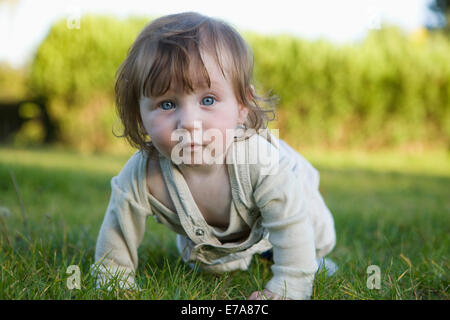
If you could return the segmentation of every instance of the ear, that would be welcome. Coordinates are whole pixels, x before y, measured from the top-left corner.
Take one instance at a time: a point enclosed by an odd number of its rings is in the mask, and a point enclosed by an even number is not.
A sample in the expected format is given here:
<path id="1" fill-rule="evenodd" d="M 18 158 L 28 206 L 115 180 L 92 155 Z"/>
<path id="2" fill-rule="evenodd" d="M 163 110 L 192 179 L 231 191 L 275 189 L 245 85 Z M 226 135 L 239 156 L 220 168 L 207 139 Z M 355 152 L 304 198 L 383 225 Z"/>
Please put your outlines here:
<path id="1" fill-rule="evenodd" d="M 239 104 L 238 117 L 238 124 L 244 124 L 246 122 L 248 114 L 248 108 L 245 106 L 241 104 Z"/>

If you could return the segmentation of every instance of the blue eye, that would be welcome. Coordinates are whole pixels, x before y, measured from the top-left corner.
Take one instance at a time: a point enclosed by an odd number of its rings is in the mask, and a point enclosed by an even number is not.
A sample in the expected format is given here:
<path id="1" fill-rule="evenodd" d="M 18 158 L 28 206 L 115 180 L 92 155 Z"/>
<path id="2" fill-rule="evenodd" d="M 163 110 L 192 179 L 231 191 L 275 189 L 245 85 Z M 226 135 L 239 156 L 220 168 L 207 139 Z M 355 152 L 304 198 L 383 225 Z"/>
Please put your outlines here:
<path id="1" fill-rule="evenodd" d="M 214 104 L 215 100 L 213 97 L 206 97 L 202 99 L 202 104 L 209 106 L 213 104 Z"/>
<path id="2" fill-rule="evenodd" d="M 174 107 L 174 103 L 170 101 L 162 101 L 164 102 L 160 103 L 160 107 L 164 110 L 169 110 L 173 108 Z"/>

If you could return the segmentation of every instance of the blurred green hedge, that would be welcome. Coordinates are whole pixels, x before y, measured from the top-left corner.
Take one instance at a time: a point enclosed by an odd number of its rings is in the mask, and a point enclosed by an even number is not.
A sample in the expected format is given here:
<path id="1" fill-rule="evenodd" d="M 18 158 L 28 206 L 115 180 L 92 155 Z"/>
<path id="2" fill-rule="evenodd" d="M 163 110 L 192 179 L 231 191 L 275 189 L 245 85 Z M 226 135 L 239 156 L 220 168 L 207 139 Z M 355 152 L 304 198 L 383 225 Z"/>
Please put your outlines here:
<path id="1" fill-rule="evenodd" d="M 126 142 L 120 143 L 112 133 L 113 127 L 115 133 L 121 133 L 120 124 L 115 114 L 114 105 L 114 81 L 116 71 L 125 57 L 130 46 L 149 19 L 141 17 L 135 17 L 124 20 L 105 16 L 95 16 L 87 15 L 80 20 L 80 29 L 69 28 L 66 20 L 61 20 L 53 25 L 47 36 L 39 46 L 30 69 L 28 85 L 31 94 L 40 94 L 46 96 L 49 100 L 49 112 L 60 128 L 60 143 L 85 151 L 100 150 L 117 150 L 119 145 L 126 148 Z"/>
<path id="2" fill-rule="evenodd" d="M 271 91 L 280 98 L 277 121 L 271 124 L 271 128 L 280 128 L 280 136 L 297 147 L 312 145 L 325 145 L 329 147 L 349 147 L 372 148 L 420 143 L 448 147 L 450 142 L 450 40 L 438 34 L 423 34 L 406 35 L 394 27 L 385 27 L 379 30 L 373 30 L 362 43 L 353 45 L 337 45 L 322 41 L 308 41 L 284 35 L 266 36 L 244 32 L 243 36 L 248 40 L 255 53 L 255 77 L 256 87 L 260 94 Z M 82 149 L 101 150 L 116 148 L 118 139 L 114 137 L 111 131 L 120 132 L 120 125 L 115 115 L 113 91 L 115 73 L 136 36 L 149 20 L 148 18 L 133 18 L 125 20 L 99 16 L 84 16 L 80 22 L 80 29 L 69 29 L 65 19 L 56 23 L 38 49 L 31 67 L 28 85 L 30 92 L 42 94 L 49 98 L 51 115 L 60 125 L 62 142 Z"/>
<path id="3" fill-rule="evenodd" d="M 330 146 L 353 146 L 369 148 L 393 146 L 421 141 L 430 144 L 449 146 L 450 130 L 450 40 L 437 34 L 432 36 L 422 33 L 417 33 L 408 37 L 392 26 L 371 32 L 363 43 L 351 46 L 335 45 L 322 41 L 311 42 L 289 37 L 264 37 L 255 35 L 248 38 L 255 52 L 256 61 L 256 77 L 265 90 L 271 89 L 281 97 L 280 111 L 281 113 L 279 126 L 284 129 L 290 140 L 318 144 L 325 142 Z"/>

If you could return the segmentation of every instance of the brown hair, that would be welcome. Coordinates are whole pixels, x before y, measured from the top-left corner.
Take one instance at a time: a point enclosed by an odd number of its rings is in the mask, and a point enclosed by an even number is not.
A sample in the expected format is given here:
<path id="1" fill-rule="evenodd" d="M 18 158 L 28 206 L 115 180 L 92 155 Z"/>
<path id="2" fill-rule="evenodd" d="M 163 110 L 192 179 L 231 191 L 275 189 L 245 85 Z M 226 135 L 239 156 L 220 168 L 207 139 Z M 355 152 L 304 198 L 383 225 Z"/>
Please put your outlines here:
<path id="1" fill-rule="evenodd" d="M 148 152 L 152 146 L 145 131 L 140 114 L 139 101 L 142 96 L 157 96 L 162 95 L 170 89 L 172 81 L 183 85 L 184 90 L 193 91 L 192 81 L 189 76 L 189 63 L 193 60 L 197 62 L 206 81 L 210 87 L 210 80 L 206 69 L 201 58 L 200 51 L 207 50 L 216 60 L 225 77 L 223 55 L 230 61 L 227 65 L 234 91 L 239 102 L 248 108 L 249 113 L 245 124 L 247 128 L 261 129 L 267 127 L 267 123 L 275 118 L 274 108 L 276 97 L 263 98 L 257 95 L 251 88 L 251 83 L 253 75 L 253 55 L 251 49 L 235 29 L 223 22 L 194 12 L 183 13 L 164 16 L 153 21 L 144 28 L 131 47 L 125 60 L 119 68 L 115 85 L 116 103 L 117 111 L 124 127 L 123 134 L 118 137 L 125 137 L 132 146 Z M 258 101 L 267 103 L 272 107 L 266 110 L 259 106 Z M 268 112 L 272 114 L 272 118 L 267 117 Z"/>

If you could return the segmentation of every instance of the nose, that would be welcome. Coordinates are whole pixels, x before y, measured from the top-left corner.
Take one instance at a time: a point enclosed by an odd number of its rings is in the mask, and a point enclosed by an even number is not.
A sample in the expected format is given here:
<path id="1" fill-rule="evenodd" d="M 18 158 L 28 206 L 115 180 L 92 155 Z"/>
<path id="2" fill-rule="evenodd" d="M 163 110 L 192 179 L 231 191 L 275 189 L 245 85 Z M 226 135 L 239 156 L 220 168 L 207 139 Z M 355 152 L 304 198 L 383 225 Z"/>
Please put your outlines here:
<path id="1" fill-rule="evenodd" d="M 201 128 L 202 122 L 200 114 L 195 106 L 192 106 L 184 105 L 176 111 L 178 111 L 178 120 L 177 129 L 185 129 L 189 131 L 190 131 Z"/>
<path id="2" fill-rule="evenodd" d="M 198 135 L 201 134 L 202 126 L 202 120 L 200 114 L 195 106 L 189 106 L 185 105 L 178 109 L 178 117 L 177 130 L 181 130 L 190 135 L 191 141 L 199 142 L 199 138 Z"/>

